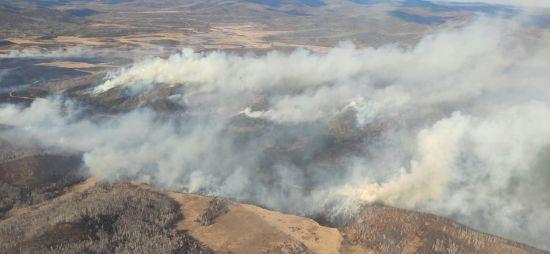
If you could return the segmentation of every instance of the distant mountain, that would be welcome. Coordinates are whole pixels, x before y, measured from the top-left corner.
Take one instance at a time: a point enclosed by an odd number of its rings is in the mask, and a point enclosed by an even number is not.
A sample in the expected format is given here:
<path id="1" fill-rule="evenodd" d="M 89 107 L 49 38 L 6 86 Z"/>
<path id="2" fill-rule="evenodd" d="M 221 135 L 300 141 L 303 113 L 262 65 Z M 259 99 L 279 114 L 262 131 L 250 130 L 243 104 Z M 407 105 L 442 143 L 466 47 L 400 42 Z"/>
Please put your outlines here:
<path id="1" fill-rule="evenodd" d="M 92 2 L 112 4 L 128 2 L 131 2 L 135 0 L 76 0 L 78 1 L 72 0 L 0 0 L 0 4 L 24 7 L 28 7 L 32 6 L 36 7 L 47 8 L 62 6 L 69 3 L 92 3 Z"/>
<path id="2" fill-rule="evenodd" d="M 311 7 L 320 7 L 326 5 L 325 1 L 321 0 L 244 0 L 244 2 L 248 2 L 261 4 L 266 5 L 273 7 L 279 7 L 286 4 L 296 4 Z"/>
<path id="3" fill-rule="evenodd" d="M 500 14 L 498 13 L 511 14 L 516 13 L 518 10 L 512 6 L 500 4 L 471 3 L 449 2 L 441 3 L 443 2 L 421 0 L 349 0 L 358 4 L 369 5 L 385 3 L 392 3 L 405 8 L 424 8 L 429 9 L 433 12 L 449 12 L 460 11 L 477 12 L 489 14 Z"/>

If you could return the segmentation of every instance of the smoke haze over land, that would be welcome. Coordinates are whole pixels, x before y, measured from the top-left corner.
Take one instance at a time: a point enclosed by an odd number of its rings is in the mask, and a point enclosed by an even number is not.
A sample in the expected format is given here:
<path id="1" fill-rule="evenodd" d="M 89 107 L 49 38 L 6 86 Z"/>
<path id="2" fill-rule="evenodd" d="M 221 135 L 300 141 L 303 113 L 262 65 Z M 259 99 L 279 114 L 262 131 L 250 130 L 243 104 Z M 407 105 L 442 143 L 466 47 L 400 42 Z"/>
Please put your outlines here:
<path id="1" fill-rule="evenodd" d="M 466 27 L 435 31 L 410 48 L 391 45 L 375 48 L 358 49 L 350 43 L 343 43 L 324 55 L 300 49 L 290 53 L 274 51 L 263 55 L 236 55 L 224 52 L 197 53 L 187 49 L 166 59 L 150 58 L 110 74 L 106 81 L 89 92 L 95 97 L 119 88 L 130 96 L 168 87 L 180 88 L 182 93 L 169 98 L 186 109 L 181 115 L 160 114 L 146 108 L 137 109 L 112 119 L 86 120 L 79 103 L 61 98 L 38 99 L 28 108 L 5 104 L 0 110 L 0 124 L 15 126 L 4 134 L 7 139 L 84 154 L 84 163 L 92 175 L 109 180 L 135 179 L 176 190 L 225 196 L 299 214 L 313 214 L 330 208 L 336 214 L 352 214 L 362 202 L 380 202 L 399 207 L 421 210 L 452 218 L 473 227 L 550 250 L 547 237 L 550 233 L 550 170 L 549 166 L 550 146 L 550 40 L 544 35 L 525 33 L 515 20 L 478 18 Z"/>

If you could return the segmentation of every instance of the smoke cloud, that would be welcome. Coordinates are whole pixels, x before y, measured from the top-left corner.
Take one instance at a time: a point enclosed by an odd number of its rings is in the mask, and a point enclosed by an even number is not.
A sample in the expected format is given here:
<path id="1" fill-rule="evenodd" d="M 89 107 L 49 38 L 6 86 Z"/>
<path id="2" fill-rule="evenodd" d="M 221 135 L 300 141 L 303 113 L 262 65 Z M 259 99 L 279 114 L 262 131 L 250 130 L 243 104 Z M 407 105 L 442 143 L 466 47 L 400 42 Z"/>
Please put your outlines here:
<path id="1" fill-rule="evenodd" d="M 0 59 L 33 59 L 44 60 L 67 59 L 81 59 L 85 60 L 102 59 L 111 59 L 115 57 L 122 59 L 128 59 L 136 61 L 142 61 L 145 59 L 150 59 L 151 57 L 170 53 L 170 50 L 165 48 L 131 48 L 117 49 L 106 47 L 78 46 L 70 46 L 63 48 L 54 48 L 32 47 L 11 50 L 6 53 L 0 55 Z"/>
<path id="2" fill-rule="evenodd" d="M 28 48 L 16 50 L 13 50 L 6 54 L 0 54 L 0 59 L 5 58 L 38 58 L 42 59 L 61 58 L 71 58 L 90 57 L 94 56 L 92 48 L 83 47 L 61 48 L 50 50 L 42 48 L 36 47 L 31 47 L 33 48 Z"/>
<path id="3" fill-rule="evenodd" d="M 143 107 L 107 120 L 88 119 L 77 102 L 60 98 L 35 101 L 30 107 L 3 105 L 0 109 L 0 124 L 14 126 L 1 134 L 5 138 L 84 154 L 84 164 L 93 175 L 109 180 L 136 179 L 175 190 L 226 196 L 297 214 L 311 214 L 331 208 L 335 213 L 353 213 L 363 202 L 382 202 L 390 205 L 430 212 L 455 219 L 472 227 L 548 249 L 547 237 L 550 233 L 550 113 L 550 71 L 550 38 L 544 33 L 526 32 L 518 22 L 480 18 L 465 27 L 440 30 L 426 36 L 413 47 L 407 48 L 391 45 L 375 48 L 358 49 L 346 42 L 323 55 L 303 50 L 286 53 L 274 51 L 263 55 L 235 55 L 223 52 L 197 53 L 187 49 L 166 59 L 149 59 L 109 74 L 107 81 L 91 89 L 91 96 L 99 96 L 114 89 L 121 89 L 131 94 L 146 94 L 162 87 L 179 87 L 182 93 L 169 99 L 184 106 L 186 112 L 176 115 L 162 114 Z"/>

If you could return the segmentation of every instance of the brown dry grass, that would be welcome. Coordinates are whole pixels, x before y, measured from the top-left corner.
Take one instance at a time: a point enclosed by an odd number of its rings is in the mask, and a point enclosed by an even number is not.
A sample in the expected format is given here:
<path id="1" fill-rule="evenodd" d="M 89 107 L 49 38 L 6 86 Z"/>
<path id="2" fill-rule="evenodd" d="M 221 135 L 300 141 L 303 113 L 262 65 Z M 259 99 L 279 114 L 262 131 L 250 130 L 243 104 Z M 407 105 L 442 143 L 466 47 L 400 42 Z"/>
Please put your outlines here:
<path id="1" fill-rule="evenodd" d="M 37 64 L 37 65 L 44 66 L 48 66 L 65 68 L 78 69 L 84 69 L 97 67 L 97 65 L 84 62 L 64 61 L 56 61 L 54 62 L 49 62 Z"/>
<path id="2" fill-rule="evenodd" d="M 317 222 L 310 219 L 271 211 L 251 205 L 231 203 L 229 207 L 229 212 L 218 217 L 213 225 L 203 227 L 198 220 L 204 211 L 208 208 L 212 198 L 208 197 L 189 194 L 169 193 L 180 205 L 184 218 L 176 224 L 176 228 L 187 231 L 193 237 L 216 251 L 228 251 L 236 253 L 257 253 L 273 251 L 289 243 L 302 244 L 309 250 L 315 253 L 337 253 L 340 247 L 341 237 L 337 229 L 320 226 Z"/>
<path id="3" fill-rule="evenodd" d="M 59 36 L 54 39 L 56 43 L 64 45 L 69 44 L 81 45 L 86 46 L 103 46 L 109 44 L 109 42 L 99 38 L 86 38 L 75 36 Z"/>

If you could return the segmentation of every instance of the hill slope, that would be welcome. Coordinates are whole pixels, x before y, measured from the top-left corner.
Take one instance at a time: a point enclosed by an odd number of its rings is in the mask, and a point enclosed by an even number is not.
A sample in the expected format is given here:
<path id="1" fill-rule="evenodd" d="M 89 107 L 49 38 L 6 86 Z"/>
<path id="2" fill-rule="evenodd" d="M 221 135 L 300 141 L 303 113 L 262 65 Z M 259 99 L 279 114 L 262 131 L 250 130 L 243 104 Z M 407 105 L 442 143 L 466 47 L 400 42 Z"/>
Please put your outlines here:
<path id="1" fill-rule="evenodd" d="M 323 226 L 310 219 L 271 211 L 251 205 L 235 203 L 221 198 L 159 191 L 146 185 L 125 183 L 113 185 L 97 183 L 91 179 L 73 187 L 60 197 L 23 209 L 13 209 L 0 223 L 0 249 L 1 253 L 40 252 L 50 253 L 99 252 L 147 252 L 154 251 L 158 253 L 545 253 L 536 249 L 475 231 L 445 219 L 430 215 L 377 205 L 368 206 L 355 218 L 339 229 Z"/>

